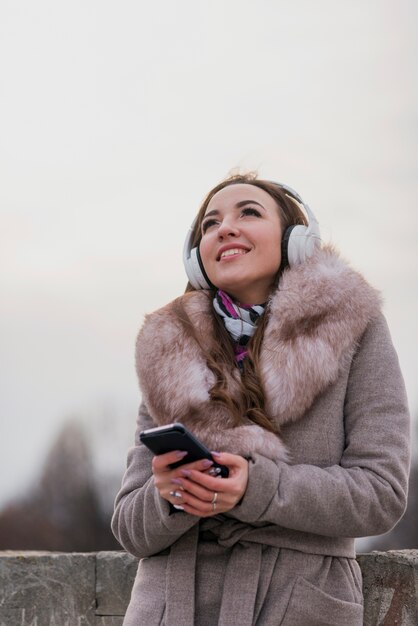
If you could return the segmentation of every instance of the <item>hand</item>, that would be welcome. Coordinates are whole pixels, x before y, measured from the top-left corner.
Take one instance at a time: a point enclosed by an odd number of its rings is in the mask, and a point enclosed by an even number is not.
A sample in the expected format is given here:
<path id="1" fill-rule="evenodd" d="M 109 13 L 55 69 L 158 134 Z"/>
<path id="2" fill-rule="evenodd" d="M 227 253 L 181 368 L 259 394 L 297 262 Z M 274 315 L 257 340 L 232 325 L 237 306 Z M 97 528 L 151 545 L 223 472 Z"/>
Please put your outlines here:
<path id="1" fill-rule="evenodd" d="M 184 511 L 190 514 L 201 517 L 209 517 L 226 512 L 234 508 L 244 495 L 248 482 L 248 461 L 241 456 L 227 453 L 212 453 L 217 463 L 227 466 L 229 470 L 229 478 L 214 477 L 207 474 L 207 466 L 203 468 L 195 467 L 195 463 L 183 466 L 175 470 L 176 475 L 169 479 L 173 490 L 181 494 L 181 498 L 169 499 L 174 504 L 181 505 Z"/>
<path id="2" fill-rule="evenodd" d="M 212 460 L 204 459 L 183 465 L 175 469 L 171 469 L 170 465 L 184 458 L 187 454 L 187 452 L 174 451 L 153 457 L 152 464 L 152 470 L 154 477 L 154 483 L 162 498 L 177 506 L 182 504 L 182 499 L 178 494 L 183 494 L 182 475 L 181 470 L 191 471 L 192 470 L 200 473 L 207 471 L 213 464 Z"/>

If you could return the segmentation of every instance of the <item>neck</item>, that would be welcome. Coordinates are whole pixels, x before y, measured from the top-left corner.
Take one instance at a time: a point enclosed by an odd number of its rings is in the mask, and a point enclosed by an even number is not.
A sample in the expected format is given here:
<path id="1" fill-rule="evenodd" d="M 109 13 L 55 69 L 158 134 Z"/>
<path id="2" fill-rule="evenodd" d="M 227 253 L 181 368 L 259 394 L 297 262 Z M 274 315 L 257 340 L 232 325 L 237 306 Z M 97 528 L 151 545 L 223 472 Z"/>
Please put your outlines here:
<path id="1" fill-rule="evenodd" d="M 261 303 L 265 304 L 274 288 L 274 285 L 270 284 L 266 288 L 266 285 L 259 284 L 250 286 L 246 289 L 240 290 L 236 290 L 225 292 L 237 305 L 246 308 L 255 306 Z"/>
<path id="2" fill-rule="evenodd" d="M 226 292 L 222 290 L 218 290 L 220 294 L 221 293 L 226 295 L 237 307 L 241 307 L 247 309 L 257 306 L 265 306 L 267 299 L 258 301 L 242 301 L 236 298 L 230 293 Z"/>

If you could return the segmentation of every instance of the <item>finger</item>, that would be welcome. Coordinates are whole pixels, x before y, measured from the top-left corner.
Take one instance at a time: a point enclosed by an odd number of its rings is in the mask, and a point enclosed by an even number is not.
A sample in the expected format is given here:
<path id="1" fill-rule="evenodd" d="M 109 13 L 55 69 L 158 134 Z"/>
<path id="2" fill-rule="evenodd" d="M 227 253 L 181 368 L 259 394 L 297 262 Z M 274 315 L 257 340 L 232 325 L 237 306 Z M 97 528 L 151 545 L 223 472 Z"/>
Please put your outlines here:
<path id="1" fill-rule="evenodd" d="M 217 504 L 215 508 L 218 512 L 219 507 L 222 506 L 222 512 L 233 508 L 241 496 L 241 492 L 237 492 L 237 489 L 232 488 L 228 491 L 208 490 L 188 479 L 185 478 L 181 479 L 173 479 L 170 481 L 175 489 L 183 490 L 183 500 L 190 504 L 193 500 L 195 507 L 208 513 L 210 510 L 207 505 Z M 197 504 L 196 499 L 200 501 L 200 505 Z"/>
<path id="2" fill-rule="evenodd" d="M 168 466 L 184 458 L 188 453 L 184 451 L 175 450 L 164 454 L 154 456 L 152 460 L 152 466 L 153 470 L 160 471 L 171 470 Z"/>
<path id="3" fill-rule="evenodd" d="M 194 503 L 185 502 L 181 505 L 183 506 L 183 510 L 189 514 L 200 517 L 212 517 L 223 513 L 231 509 L 232 505 L 218 503 L 217 502 L 215 508 L 212 503 L 208 507 L 207 504 L 203 505 L 200 503 L 194 505 Z"/>
<path id="4" fill-rule="evenodd" d="M 189 505 L 185 503 L 184 503 L 180 506 L 182 506 L 184 511 L 189 514 L 197 517 L 204 518 L 212 516 L 218 513 L 212 513 L 204 512 Z"/>
<path id="5" fill-rule="evenodd" d="M 200 485 L 210 491 L 216 491 L 221 492 L 227 490 L 231 479 L 217 477 L 213 477 L 204 472 L 193 470 L 181 469 L 179 473 L 180 477 L 183 477 L 191 481 Z"/>
<path id="6" fill-rule="evenodd" d="M 196 497 L 189 492 L 185 491 L 183 494 L 183 504 L 187 505 L 198 511 L 202 514 L 202 513 L 208 515 L 214 512 L 214 508 L 212 502 L 212 498 L 209 500 L 201 500 L 200 498 Z M 219 507 L 215 507 L 215 509 Z"/>
<path id="7" fill-rule="evenodd" d="M 248 479 L 247 475 L 242 481 L 240 478 L 240 471 L 237 470 L 237 475 L 230 478 L 217 478 L 209 476 L 206 473 L 198 472 L 192 470 L 185 473 L 184 479 L 189 481 L 192 483 L 196 483 L 211 492 L 216 492 L 224 494 L 231 502 L 235 502 L 239 501 L 245 491 Z M 188 491 L 191 487 L 185 486 Z"/>
<path id="8" fill-rule="evenodd" d="M 184 511 L 189 514 L 198 517 L 206 517 L 206 514 L 204 514 L 200 511 L 191 506 L 184 502 L 181 504 L 183 511 Z"/>
<path id="9" fill-rule="evenodd" d="M 169 492 L 170 500 L 173 504 L 181 504 L 183 501 L 183 492 L 179 490 L 174 489 Z"/>
<path id="10" fill-rule="evenodd" d="M 222 465 L 226 465 L 229 467 L 233 467 L 240 466 L 247 461 L 240 455 L 233 454 L 224 452 L 221 453 L 212 451 L 211 453 L 216 463 Z"/>
<path id="11" fill-rule="evenodd" d="M 174 478 L 170 481 L 176 488 L 187 491 L 189 493 L 202 501 L 211 502 L 215 493 L 185 478 L 181 479 Z"/>

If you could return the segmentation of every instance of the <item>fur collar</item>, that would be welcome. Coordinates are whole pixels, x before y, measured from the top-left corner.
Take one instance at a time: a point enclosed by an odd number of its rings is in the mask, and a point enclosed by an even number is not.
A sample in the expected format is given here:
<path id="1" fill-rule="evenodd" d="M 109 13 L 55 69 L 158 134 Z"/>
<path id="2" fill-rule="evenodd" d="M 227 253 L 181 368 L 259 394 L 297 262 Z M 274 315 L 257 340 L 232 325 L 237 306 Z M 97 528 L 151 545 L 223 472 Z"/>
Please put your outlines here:
<path id="1" fill-rule="evenodd" d="M 331 247 L 324 247 L 305 263 L 282 273 L 278 288 L 270 298 L 270 316 L 265 330 L 260 363 L 267 411 L 279 426 L 301 418 L 321 392 L 337 379 L 342 367 L 350 361 L 360 338 L 369 322 L 378 315 L 380 308 L 380 297 L 360 274 L 350 268 Z M 280 438 L 249 422 L 233 429 L 230 417 L 225 409 L 210 402 L 208 393 L 214 382 L 214 376 L 207 366 L 197 343 L 184 329 L 170 304 L 147 316 L 138 336 L 136 350 L 136 366 L 143 397 L 151 416 L 158 425 L 178 421 L 182 422 L 213 450 L 225 450 L 245 455 L 260 452 L 272 459 L 287 459 L 287 453 Z M 181 297 L 187 312 L 203 344 L 208 347 L 212 339 L 211 330 L 212 301 L 207 292 L 195 291 Z M 239 368 L 231 372 L 225 372 L 227 387 L 232 396 L 238 395 Z"/>

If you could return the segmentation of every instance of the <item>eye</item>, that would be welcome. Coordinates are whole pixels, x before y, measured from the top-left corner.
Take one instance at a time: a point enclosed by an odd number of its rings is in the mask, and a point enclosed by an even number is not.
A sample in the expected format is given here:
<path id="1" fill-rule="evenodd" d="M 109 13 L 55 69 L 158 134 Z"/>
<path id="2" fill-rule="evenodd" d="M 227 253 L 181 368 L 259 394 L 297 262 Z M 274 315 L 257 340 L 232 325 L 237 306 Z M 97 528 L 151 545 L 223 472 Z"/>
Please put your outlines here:
<path id="1" fill-rule="evenodd" d="M 261 214 L 259 210 L 253 207 L 247 207 L 243 209 L 241 214 L 247 216 L 251 215 L 252 216 L 261 217 Z"/>
<path id="2" fill-rule="evenodd" d="M 213 226 L 216 225 L 217 221 L 216 220 L 212 218 L 212 219 L 209 218 L 202 223 L 201 228 L 203 234 L 205 234 L 208 229 Z"/>

